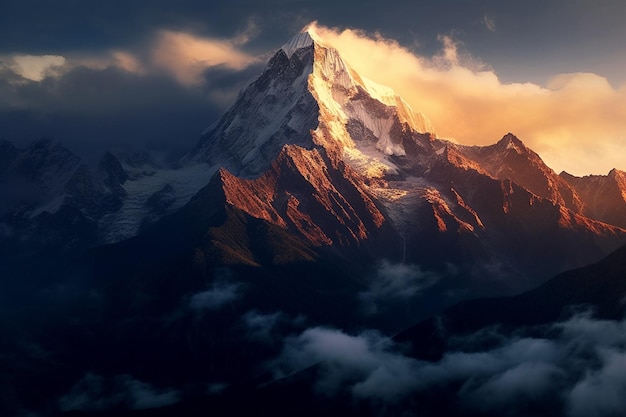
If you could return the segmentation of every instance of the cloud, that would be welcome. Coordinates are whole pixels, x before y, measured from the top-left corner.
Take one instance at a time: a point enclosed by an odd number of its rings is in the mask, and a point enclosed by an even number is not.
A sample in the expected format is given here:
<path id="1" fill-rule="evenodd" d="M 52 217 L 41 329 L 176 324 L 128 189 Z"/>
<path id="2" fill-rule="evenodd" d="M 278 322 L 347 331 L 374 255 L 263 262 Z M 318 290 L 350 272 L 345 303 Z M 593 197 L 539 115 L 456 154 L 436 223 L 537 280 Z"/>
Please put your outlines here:
<path id="1" fill-rule="evenodd" d="M 89 53 L 81 52 L 71 52 L 65 56 L 57 55 L 33 55 L 13 54 L 0 57 L 0 66 L 8 67 L 16 74 L 27 80 L 39 82 L 49 76 L 60 76 L 78 67 L 84 67 L 95 70 L 104 70 L 108 68 L 115 68 L 136 74 L 157 74 L 164 72 L 182 84 L 189 87 L 197 87 L 205 82 L 203 75 L 206 70 L 212 68 L 224 68 L 234 71 L 241 71 L 253 64 L 259 63 L 259 58 L 243 51 L 242 47 L 258 34 L 258 29 L 254 21 L 250 20 L 246 29 L 237 33 L 231 38 L 215 38 L 199 36 L 186 31 L 163 30 L 155 31 L 146 45 L 130 46 L 126 49 L 107 49 Z M 149 52 L 143 51 L 146 47 Z"/>
<path id="2" fill-rule="evenodd" d="M 257 76 L 263 71 L 263 65 L 262 64 L 252 65 L 241 71 L 235 71 L 224 66 L 219 66 L 208 68 L 202 73 L 203 82 L 201 87 L 210 102 L 222 109 L 226 109 L 234 103 L 239 93 L 249 81 Z"/>
<path id="3" fill-rule="evenodd" d="M 563 371 L 551 364 L 543 362 L 524 362 L 491 378 L 474 390 L 469 389 L 460 395 L 466 395 L 472 403 L 473 407 L 483 410 L 505 410 L 512 404 L 519 402 L 532 402 L 539 403 L 555 393 L 555 381 L 563 375 Z"/>
<path id="4" fill-rule="evenodd" d="M 358 297 L 366 309 L 367 313 L 372 314 L 376 313 L 380 305 L 390 302 L 395 302 L 399 300 L 407 300 L 417 295 L 423 290 L 435 284 L 439 278 L 437 274 L 428 271 L 424 271 L 417 265 L 402 263 L 393 263 L 387 260 L 382 260 L 379 264 L 374 277 L 370 280 L 369 285 L 367 290 L 359 293 Z"/>
<path id="5" fill-rule="evenodd" d="M 320 366 L 320 373 L 315 385 L 317 392 L 327 396 L 333 396 L 347 390 L 352 392 L 355 397 L 374 395 L 387 399 L 395 398 L 409 391 L 415 381 L 411 375 L 416 363 L 413 359 L 391 353 L 388 349 L 390 345 L 389 341 L 378 333 L 371 331 L 353 337 L 339 330 L 320 327 L 314 327 L 306 330 L 299 335 L 290 337 L 286 339 L 280 356 L 269 364 L 276 378 L 281 378 L 315 365 Z M 372 393 L 372 387 L 379 388 Z"/>
<path id="6" fill-rule="evenodd" d="M 65 65 L 66 61 L 65 57 L 56 55 L 21 55 L 17 54 L 1 60 L 12 69 L 15 73 L 28 80 L 35 81 L 40 81 L 50 74 L 54 73 L 54 70 Z"/>
<path id="7" fill-rule="evenodd" d="M 275 333 L 279 324 L 287 320 L 287 318 L 284 313 L 278 312 L 264 314 L 257 311 L 249 311 L 242 316 L 242 321 L 247 332 L 247 337 L 252 340 L 268 343 L 275 341 Z"/>
<path id="8" fill-rule="evenodd" d="M 262 63 L 256 58 L 242 51 L 243 46 L 255 36 L 257 29 L 251 22 L 244 30 L 234 34 L 231 38 L 215 39 L 180 31 L 156 31 L 142 43 L 121 48 L 115 48 L 89 52 L 69 52 L 63 55 L 35 55 L 13 54 L 0 56 L 0 115 L 1 137 L 22 146 L 42 137 L 54 138 L 82 156 L 96 161 L 104 151 L 113 148 L 133 149 L 150 147 L 171 150 L 178 154 L 189 150 L 197 141 L 201 131 L 215 121 L 228 105 L 232 104 L 241 88 L 262 70 Z"/>
<path id="9" fill-rule="evenodd" d="M 495 20 L 492 16 L 485 14 L 483 18 L 483 23 L 486 28 L 491 32 L 496 32 L 496 29 Z"/>
<path id="10" fill-rule="evenodd" d="M 217 310 L 234 301 L 241 296 L 242 288 L 241 284 L 228 281 L 224 279 L 219 279 L 212 284 L 211 288 L 205 291 L 195 294 L 190 297 L 188 305 L 191 309 L 196 311 L 211 310 Z"/>
<path id="11" fill-rule="evenodd" d="M 166 74 L 134 73 L 115 67 L 96 69 L 80 66 L 70 69 L 58 76 L 46 78 L 39 82 L 27 80 L 5 68 L 10 77 L 0 77 L 0 114 L 1 138 L 10 140 L 22 148 L 34 140 L 46 137 L 60 141 L 71 150 L 81 156 L 97 160 L 104 151 L 112 148 L 135 149 L 157 148 L 181 153 L 189 150 L 197 141 L 201 132 L 217 118 L 222 110 L 223 104 L 212 98 L 214 91 L 225 96 L 240 88 L 251 76 L 247 71 L 237 74 L 222 68 L 219 74 L 220 85 L 208 81 L 204 86 L 189 89 Z"/>
<path id="12" fill-rule="evenodd" d="M 95 70 L 104 70 L 108 68 L 117 68 L 133 74 L 146 74 L 151 63 L 141 59 L 140 56 L 130 51 L 118 50 L 105 51 L 95 55 L 78 55 L 71 57 L 67 60 L 66 71 L 70 70 L 77 67 L 84 67 Z"/>
<path id="13" fill-rule="evenodd" d="M 392 263 L 385 260 L 380 263 L 377 273 L 377 277 L 371 286 L 370 291 L 378 297 L 396 297 L 407 298 L 414 295 L 423 289 L 432 285 L 438 280 L 438 277 L 432 273 L 423 271 L 419 266 L 411 264 L 401 263 Z"/>
<path id="14" fill-rule="evenodd" d="M 593 417 L 619 415 L 626 409 L 626 353 L 609 350 L 601 353 L 601 368 L 597 370 L 588 370 L 584 378 L 576 384 L 567 397 L 568 405 L 568 414 L 572 417 Z"/>
<path id="15" fill-rule="evenodd" d="M 184 25 L 163 26 L 158 29 L 153 25 L 139 38 L 112 46 L 103 46 L 88 53 L 76 50 L 56 50 L 44 55 L 16 53 L 0 57 L 0 118 L 3 126 L 8 127 L 3 136 L 34 139 L 41 136 L 71 137 L 76 141 L 89 141 L 85 131 L 108 138 L 122 138 L 119 142 L 134 142 L 135 138 L 161 136 L 166 143 L 164 130 L 168 132 L 169 143 L 176 127 L 184 131 L 175 138 L 189 134 L 193 122 L 193 141 L 235 98 L 238 90 L 253 76 L 259 73 L 266 55 L 250 52 L 260 30 L 254 20 L 249 20 L 239 32 L 208 35 L 181 29 Z M 417 110 L 424 112 L 433 122 L 438 134 L 468 144 L 491 144 L 511 130 L 536 151 L 557 171 L 563 169 L 574 174 L 605 173 L 614 167 L 625 169 L 621 157 L 626 151 L 626 86 L 612 87 L 603 76 L 590 73 L 557 74 L 545 84 L 501 82 L 495 69 L 467 52 L 453 35 L 440 35 L 441 49 L 433 55 L 420 55 L 379 34 L 371 35 L 355 29 L 340 30 L 313 24 L 313 28 L 326 43 L 339 49 L 347 62 L 366 77 L 395 89 Z M 135 91 L 156 79 L 164 81 L 166 88 L 162 95 L 169 93 L 172 79 L 195 100 L 194 120 L 179 121 L 179 113 L 167 119 L 169 123 L 156 123 L 168 112 L 143 116 L 142 109 L 160 103 L 172 109 L 179 107 L 174 97 L 156 101 L 152 98 L 159 90 L 155 84 L 143 93 Z M 100 78 L 115 73 L 133 76 L 136 83 L 131 94 L 124 94 Z M 103 102 L 116 102 L 123 111 L 116 113 L 116 106 L 111 106 L 111 112 L 94 117 L 91 123 L 84 113 Z M 80 91 L 65 91 L 85 69 L 91 70 L 91 81 L 82 85 Z M 142 96 L 151 98 L 128 113 L 125 109 L 129 97 L 135 104 Z M 39 101 L 41 94 L 53 94 L 55 101 L 46 107 Z M 134 127 L 125 134 L 121 125 Z M 206 108 L 204 120 L 200 121 L 201 110 Z M 123 113 L 131 116 L 122 121 L 119 116 Z M 271 33 L 273 28 L 263 27 L 264 32 Z M 183 100 L 182 108 L 191 103 Z M 485 25 L 491 16 L 486 14 Z"/>
<path id="16" fill-rule="evenodd" d="M 71 72 L 77 68 L 88 68 L 94 70 L 105 70 L 109 68 L 115 68 L 136 74 L 146 74 L 143 62 L 131 52 L 118 50 L 100 52 L 96 55 L 82 54 L 69 56 L 53 55 L 26 55 L 16 54 L 0 56 L 0 67 L 8 68 L 13 74 L 6 72 L 0 75 L 11 84 L 21 85 L 30 82 L 41 82 L 48 78 L 59 78 Z"/>
<path id="17" fill-rule="evenodd" d="M 126 382 L 126 383 L 132 403 L 131 408 L 137 410 L 158 408 L 174 404 L 180 401 L 180 393 L 174 389 L 159 390 L 146 383 L 130 378 Z"/>
<path id="18" fill-rule="evenodd" d="M 590 73 L 557 74 L 544 86 L 532 83 L 506 83 L 501 81 L 495 71 L 463 51 L 461 45 L 449 36 L 441 36 L 442 50 L 431 57 L 418 55 L 392 40 L 353 29 L 343 30 L 325 27 L 314 23 L 312 27 L 327 45 L 337 48 L 348 63 L 359 73 L 377 82 L 391 87 L 405 98 L 413 108 L 426 114 L 441 137 L 452 137 L 465 144 L 492 144 L 509 131 L 517 135 L 542 156 L 551 167 L 579 175 L 591 173 L 606 173 L 613 167 L 625 169 L 622 155 L 626 154 L 626 86 L 614 89 L 603 76 Z"/>
<path id="19" fill-rule="evenodd" d="M 216 284 L 209 290 L 195 294 L 190 298 L 189 305 L 192 309 L 200 311 L 201 310 L 216 310 L 233 301 L 239 297 L 239 286 L 235 284 Z"/>
<path id="20" fill-rule="evenodd" d="M 458 414 L 491 413 L 514 416 L 533 415 L 600 416 L 617 415 L 626 405 L 626 322 L 595 320 L 588 314 L 579 314 L 565 321 L 540 328 L 518 329 L 512 335 L 492 327 L 450 342 L 451 349 L 437 362 L 428 362 L 406 356 L 394 342 L 373 331 L 352 335 L 340 330 L 321 327 L 310 328 L 297 335 L 286 338 L 280 355 L 269 364 L 276 378 L 282 378 L 313 366 L 317 368 L 314 386 L 317 393 L 326 396 L 347 395 L 358 402 L 365 401 L 376 407 L 405 407 L 413 401 L 425 408 L 431 393 L 445 394 L 446 402 L 458 405 Z M 476 342 L 484 339 L 487 333 L 491 334 L 489 348 Z"/>
<path id="21" fill-rule="evenodd" d="M 180 401 L 181 393 L 172 389 L 158 389 L 146 383 L 140 381 L 128 375 L 120 375 L 110 378 L 91 373 L 87 373 L 71 388 L 70 392 L 60 398 L 58 404 L 61 411 L 74 411 L 99 412 L 107 411 L 121 407 L 128 409 L 139 410 L 158 408 L 174 404 Z"/>
<path id="22" fill-rule="evenodd" d="M 230 40 L 222 40 L 198 37 L 188 33 L 169 31 L 160 31 L 152 55 L 153 62 L 156 66 L 165 70 L 171 74 L 180 82 L 186 85 L 196 85 L 202 82 L 202 74 L 208 68 L 222 66 L 230 69 L 241 70 L 257 62 L 256 58 L 242 51 L 238 47 L 248 41 L 251 35 L 249 33 L 241 34 Z"/>

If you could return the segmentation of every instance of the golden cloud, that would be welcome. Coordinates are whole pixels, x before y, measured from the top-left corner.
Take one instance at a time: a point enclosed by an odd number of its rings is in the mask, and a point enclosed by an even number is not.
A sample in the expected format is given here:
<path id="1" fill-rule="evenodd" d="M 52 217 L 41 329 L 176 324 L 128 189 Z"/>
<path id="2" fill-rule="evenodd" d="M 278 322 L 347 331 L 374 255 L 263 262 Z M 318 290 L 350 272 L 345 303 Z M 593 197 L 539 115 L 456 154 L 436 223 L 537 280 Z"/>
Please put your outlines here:
<path id="1" fill-rule="evenodd" d="M 68 58 L 66 67 L 64 69 L 67 71 L 73 68 L 80 66 L 96 70 L 102 70 L 113 67 L 121 69 L 127 72 L 138 74 L 146 74 L 145 64 L 137 57 L 130 52 L 119 50 L 112 50 L 96 55 L 86 55 L 72 56 Z"/>
<path id="2" fill-rule="evenodd" d="M 242 69 L 255 62 L 256 58 L 243 52 L 238 47 L 248 41 L 248 34 L 241 34 L 231 40 L 220 40 L 197 37 L 188 33 L 168 31 L 161 31 L 158 37 L 152 56 L 155 65 L 175 75 L 177 80 L 186 85 L 192 85 L 200 83 L 202 74 L 208 67 L 221 66 L 236 70 Z"/>
<path id="3" fill-rule="evenodd" d="M 626 153 L 626 85 L 616 90 L 603 76 L 587 73 L 557 74 L 544 86 L 531 83 L 503 83 L 494 70 L 467 54 L 460 53 L 459 45 L 450 37 L 441 37 L 442 50 L 433 57 L 420 56 L 392 40 L 353 29 L 340 30 L 312 23 L 309 27 L 326 44 L 339 50 L 344 58 L 357 72 L 379 83 L 390 86 L 406 100 L 414 109 L 422 112 L 430 118 L 440 136 L 454 139 L 463 144 L 492 144 L 510 130 L 539 153 L 546 162 L 557 171 L 564 170 L 577 175 L 593 173 L 606 173 L 613 167 L 625 169 L 624 157 Z"/>
<path id="4" fill-rule="evenodd" d="M 216 39 L 199 37 L 185 32 L 161 31 L 156 33 L 149 49 L 149 53 L 138 55 L 128 51 L 120 50 L 113 50 L 95 55 L 74 56 L 67 60 L 66 70 L 74 67 L 81 66 L 99 70 L 114 67 L 136 74 L 143 74 L 156 71 L 164 71 L 186 86 L 194 86 L 202 83 L 202 74 L 207 68 L 221 66 L 235 70 L 241 70 L 259 59 L 242 51 L 241 46 L 248 42 L 256 32 L 256 28 L 253 24 L 249 24 L 248 28 L 244 31 L 235 35 L 232 39 Z"/>
<path id="5" fill-rule="evenodd" d="M 17 54 L 1 60 L 4 62 L 6 61 L 8 66 L 17 74 L 25 79 L 33 81 L 40 81 L 57 70 L 65 65 L 66 61 L 65 57 L 57 55 L 21 55 Z"/>

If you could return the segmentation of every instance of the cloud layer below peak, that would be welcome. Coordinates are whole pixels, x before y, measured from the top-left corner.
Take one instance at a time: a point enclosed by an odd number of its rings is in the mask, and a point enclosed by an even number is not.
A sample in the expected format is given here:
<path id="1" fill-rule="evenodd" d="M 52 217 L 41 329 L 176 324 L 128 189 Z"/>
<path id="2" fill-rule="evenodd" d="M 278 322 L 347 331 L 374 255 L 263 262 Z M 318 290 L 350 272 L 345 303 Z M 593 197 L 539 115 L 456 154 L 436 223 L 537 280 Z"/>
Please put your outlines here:
<path id="1" fill-rule="evenodd" d="M 521 330 L 509 335 L 496 328 L 487 328 L 470 335 L 451 340 L 449 349 L 438 362 L 419 361 L 402 353 L 402 347 L 375 331 L 367 331 L 354 335 L 333 328 L 315 327 L 285 338 L 281 354 L 269 364 L 278 379 L 315 366 L 314 390 L 317 394 L 326 397 L 346 396 L 357 402 L 365 401 L 386 411 L 380 415 L 392 415 L 412 409 L 426 410 L 433 405 L 442 414 L 441 403 L 429 403 L 431 394 L 446 402 L 452 415 L 498 415 L 521 416 L 531 415 L 598 416 L 616 415 L 626 407 L 626 353 L 624 349 L 624 322 L 595 320 L 588 314 L 578 314 L 567 320 L 524 334 Z"/>

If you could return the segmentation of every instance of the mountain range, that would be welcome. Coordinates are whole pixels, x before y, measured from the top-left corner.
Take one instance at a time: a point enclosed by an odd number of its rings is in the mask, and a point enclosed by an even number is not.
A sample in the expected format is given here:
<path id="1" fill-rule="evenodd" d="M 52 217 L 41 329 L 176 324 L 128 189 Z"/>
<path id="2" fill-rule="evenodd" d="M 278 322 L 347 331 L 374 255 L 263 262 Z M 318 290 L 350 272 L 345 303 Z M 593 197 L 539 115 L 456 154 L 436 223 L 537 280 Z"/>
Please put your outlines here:
<path id="1" fill-rule="evenodd" d="M 576 177 L 565 172 L 558 174 L 511 132 L 489 146 L 469 146 L 439 138 L 430 121 L 390 89 L 360 75 L 315 33 L 304 30 L 274 53 L 263 73 L 249 83 L 222 117 L 203 132 L 197 145 L 176 161 L 155 153 L 108 152 L 93 166 L 52 140 L 41 140 L 21 149 L 6 141 L 0 143 L 0 268 L 3 311 L 18 318 L 19 327 L 4 319 L 0 326 L 11 337 L 4 346 L 5 362 L 15 363 L 0 382 L 7 390 L 0 405 L 14 411 L 106 413 L 129 409 L 167 410 L 178 402 L 232 410 L 232 396 L 250 393 L 250 384 L 301 378 L 268 371 L 268 358 L 279 355 L 280 368 L 297 369 L 283 357 L 293 343 L 305 343 L 315 336 L 342 338 L 344 333 L 325 334 L 326 325 L 351 331 L 373 326 L 386 334 L 399 332 L 393 343 L 410 343 L 410 360 L 442 360 L 448 350 L 448 338 L 431 338 L 441 320 L 451 323 L 452 335 L 465 335 L 498 323 L 524 328 L 557 321 L 565 309 L 584 302 L 595 306 L 603 317 L 617 318 L 622 294 L 609 285 L 592 286 L 588 278 L 623 258 L 623 249 L 601 263 L 547 280 L 558 273 L 597 262 L 626 244 L 626 173 L 613 168 L 607 176 Z M 458 301 L 476 297 L 510 296 L 479 301 L 464 301 L 433 320 L 426 317 Z M 271 382 L 268 396 L 281 395 L 281 383 Z M 300 339 L 293 337 L 281 345 L 281 336 L 301 330 Z M 347 415 L 350 408 L 340 395 L 336 405 Z M 311 377 L 306 371 L 300 383 L 310 388 Z M 375 348 L 376 358 L 391 354 Z"/>

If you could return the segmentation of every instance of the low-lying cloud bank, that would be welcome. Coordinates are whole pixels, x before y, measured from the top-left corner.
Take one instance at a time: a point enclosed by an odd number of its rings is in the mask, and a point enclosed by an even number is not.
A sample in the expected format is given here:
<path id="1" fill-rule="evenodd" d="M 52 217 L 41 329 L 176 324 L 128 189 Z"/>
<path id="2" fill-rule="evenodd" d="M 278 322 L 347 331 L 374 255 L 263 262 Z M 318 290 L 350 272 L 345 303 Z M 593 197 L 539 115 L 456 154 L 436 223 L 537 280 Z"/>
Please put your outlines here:
<path id="1" fill-rule="evenodd" d="M 420 409 L 429 393 L 446 391 L 448 398 L 460 413 L 499 413 L 505 415 L 563 415 L 573 417 L 618 415 L 626 406 L 626 321 L 619 322 L 596 320 L 586 313 L 538 330 L 541 336 L 507 335 L 495 329 L 487 329 L 455 341 L 456 350 L 447 352 L 439 362 L 425 362 L 405 355 L 395 343 L 376 332 L 365 332 L 353 336 L 340 330 L 321 327 L 310 328 L 297 335 L 286 338 L 280 355 L 269 364 L 276 378 L 283 378 L 312 366 L 317 366 L 317 377 L 314 384 L 317 393 L 324 396 L 347 395 L 358 401 L 368 401 L 389 410 L 388 406 Z M 481 340 L 498 341 L 489 349 L 473 349 Z"/>

